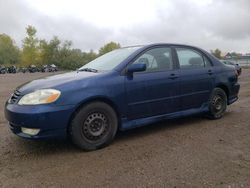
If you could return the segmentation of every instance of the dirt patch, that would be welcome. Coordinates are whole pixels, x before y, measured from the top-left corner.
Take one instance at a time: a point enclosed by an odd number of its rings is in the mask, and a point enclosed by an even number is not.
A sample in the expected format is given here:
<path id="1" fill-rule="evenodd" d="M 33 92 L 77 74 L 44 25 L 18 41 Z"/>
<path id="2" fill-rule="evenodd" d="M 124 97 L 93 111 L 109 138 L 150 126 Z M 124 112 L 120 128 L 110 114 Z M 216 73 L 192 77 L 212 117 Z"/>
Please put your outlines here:
<path id="1" fill-rule="evenodd" d="M 12 91 L 19 85 L 30 80 L 52 74 L 46 73 L 0 75 L 0 187 L 17 187 L 21 186 L 30 187 L 148 187 L 223 187 L 227 188 L 250 187 L 250 73 L 250 69 L 244 69 L 240 79 L 241 87 L 239 101 L 229 107 L 224 117 L 219 120 L 210 120 L 200 117 L 191 117 L 183 119 L 168 121 L 124 132 L 119 133 L 112 144 L 108 147 L 94 152 L 82 152 L 66 141 L 57 140 L 47 141 L 30 141 L 19 138 L 11 133 L 3 114 L 4 104 Z"/>

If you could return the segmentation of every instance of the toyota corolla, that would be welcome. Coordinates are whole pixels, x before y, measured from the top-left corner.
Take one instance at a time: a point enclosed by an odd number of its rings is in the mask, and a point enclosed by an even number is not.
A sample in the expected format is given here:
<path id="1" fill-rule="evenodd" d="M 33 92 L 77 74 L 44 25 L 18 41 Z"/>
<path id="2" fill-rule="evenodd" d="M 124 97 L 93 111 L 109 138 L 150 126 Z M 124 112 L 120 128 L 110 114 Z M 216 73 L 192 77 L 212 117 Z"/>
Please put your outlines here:
<path id="1" fill-rule="evenodd" d="M 69 137 L 76 145 L 85 150 L 94 150 L 106 146 L 113 140 L 118 130 L 125 130 L 153 123 L 159 121 L 196 114 L 204 114 L 211 119 L 221 118 L 225 112 L 227 107 L 238 99 L 239 86 L 237 72 L 234 67 L 226 66 L 209 53 L 199 48 L 185 45 L 169 44 L 153 44 L 144 46 L 127 47 L 115 50 L 97 58 L 80 68 L 76 71 L 35 80 L 18 87 L 6 103 L 5 108 L 5 115 L 9 123 L 11 131 L 22 138 L 37 139 L 61 137 Z"/>

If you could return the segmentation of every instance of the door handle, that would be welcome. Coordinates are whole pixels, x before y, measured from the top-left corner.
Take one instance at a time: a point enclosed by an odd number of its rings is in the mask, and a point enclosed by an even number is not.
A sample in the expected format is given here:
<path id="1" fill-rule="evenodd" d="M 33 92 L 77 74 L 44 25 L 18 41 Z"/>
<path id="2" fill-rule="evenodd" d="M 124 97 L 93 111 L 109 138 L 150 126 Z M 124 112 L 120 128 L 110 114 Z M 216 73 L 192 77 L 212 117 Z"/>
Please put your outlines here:
<path id="1" fill-rule="evenodd" d="M 208 70 L 208 74 L 211 75 L 213 74 L 213 71 L 212 70 Z"/>
<path id="2" fill-rule="evenodd" d="M 177 75 L 173 73 L 174 74 L 169 74 L 171 75 L 167 78 L 171 79 L 175 79 L 179 77 Z"/>

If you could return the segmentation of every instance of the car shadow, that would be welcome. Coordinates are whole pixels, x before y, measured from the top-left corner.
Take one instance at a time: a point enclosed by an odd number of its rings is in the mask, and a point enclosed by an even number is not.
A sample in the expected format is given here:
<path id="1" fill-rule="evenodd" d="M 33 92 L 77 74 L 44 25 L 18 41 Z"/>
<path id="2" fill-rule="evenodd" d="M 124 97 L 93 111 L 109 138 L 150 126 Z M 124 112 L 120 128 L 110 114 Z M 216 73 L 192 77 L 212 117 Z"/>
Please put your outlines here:
<path id="1" fill-rule="evenodd" d="M 194 126 L 199 125 L 200 127 L 202 121 L 206 121 L 206 118 L 199 116 L 194 116 L 190 117 L 187 117 L 179 119 L 167 120 L 145 126 L 140 127 L 124 131 L 118 131 L 113 143 L 113 146 L 117 144 L 125 142 L 132 139 L 135 140 L 142 137 L 155 134 L 162 131 L 175 129 L 188 126 Z M 73 145 L 69 139 L 61 139 L 39 140 L 35 141 L 29 140 L 18 139 L 17 144 L 23 149 L 26 154 L 30 153 L 38 155 L 46 155 L 58 153 L 79 153 L 83 151 Z M 112 143 L 111 145 L 107 147 L 112 147 Z"/>
<path id="2" fill-rule="evenodd" d="M 180 128 L 185 126 L 192 126 L 201 125 L 200 122 L 208 120 L 204 117 L 200 116 L 193 116 L 189 117 L 185 117 L 176 119 L 166 120 L 165 120 L 155 123 L 140 127 L 124 131 L 119 131 L 116 137 L 116 140 L 114 141 L 121 142 L 128 139 L 135 139 L 142 136 L 146 136 L 151 135 L 167 130 L 171 130 Z"/>

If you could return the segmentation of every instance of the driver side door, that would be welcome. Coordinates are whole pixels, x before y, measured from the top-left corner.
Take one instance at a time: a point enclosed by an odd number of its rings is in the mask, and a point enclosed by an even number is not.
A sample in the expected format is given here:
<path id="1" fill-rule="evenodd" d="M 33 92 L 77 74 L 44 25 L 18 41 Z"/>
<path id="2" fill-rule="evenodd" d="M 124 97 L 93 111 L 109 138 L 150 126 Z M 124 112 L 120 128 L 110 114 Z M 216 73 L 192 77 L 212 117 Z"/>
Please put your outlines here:
<path id="1" fill-rule="evenodd" d="M 179 77 L 174 67 L 174 61 L 172 57 L 172 49 L 169 47 L 156 47 L 146 51 L 133 62 L 133 64 L 140 63 L 146 64 L 146 70 L 142 72 L 134 72 L 132 76 L 127 75 L 125 78 L 125 83 L 127 106 L 127 117 L 130 119 L 135 119 L 171 113 L 178 111 L 180 109 L 179 90 Z"/>

